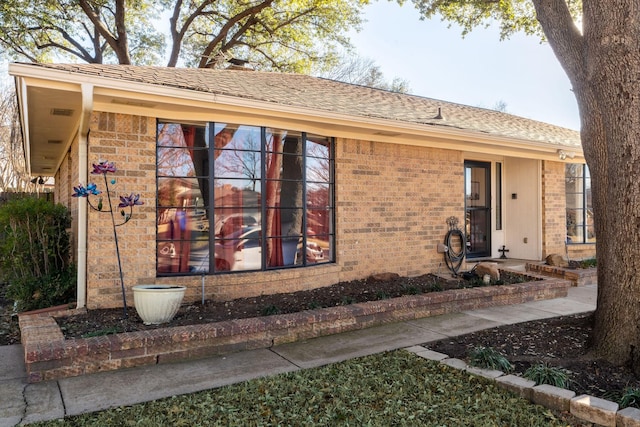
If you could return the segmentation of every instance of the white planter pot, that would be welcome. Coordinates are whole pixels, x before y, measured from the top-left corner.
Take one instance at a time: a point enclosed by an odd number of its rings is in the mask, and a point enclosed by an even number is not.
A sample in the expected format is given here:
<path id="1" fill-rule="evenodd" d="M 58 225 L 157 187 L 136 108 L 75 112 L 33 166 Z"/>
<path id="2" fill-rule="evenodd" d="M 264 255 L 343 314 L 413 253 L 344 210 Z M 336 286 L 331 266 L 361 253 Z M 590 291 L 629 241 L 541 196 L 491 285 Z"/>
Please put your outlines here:
<path id="1" fill-rule="evenodd" d="M 147 284 L 149 285 L 139 285 L 133 286 L 134 300 L 135 307 L 138 314 L 145 324 L 159 324 L 171 321 L 178 311 L 182 302 L 186 288 L 185 286 L 171 285 Z"/>

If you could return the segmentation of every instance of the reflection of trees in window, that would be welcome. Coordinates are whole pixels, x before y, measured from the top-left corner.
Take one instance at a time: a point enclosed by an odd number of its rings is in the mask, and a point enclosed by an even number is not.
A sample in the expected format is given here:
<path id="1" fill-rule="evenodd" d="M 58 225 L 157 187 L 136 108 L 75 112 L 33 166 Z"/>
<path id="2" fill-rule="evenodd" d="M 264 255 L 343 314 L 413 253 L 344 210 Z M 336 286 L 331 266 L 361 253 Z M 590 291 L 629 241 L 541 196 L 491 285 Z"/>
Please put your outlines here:
<path id="1" fill-rule="evenodd" d="M 331 172 L 329 157 L 330 141 L 326 138 L 312 136 L 308 136 L 307 141 L 306 173 L 307 183 L 307 230 L 316 238 L 326 239 L 330 231 L 330 214 L 329 210 L 330 204 L 330 196 L 329 187 Z"/>
<path id="2" fill-rule="evenodd" d="M 331 140 L 325 137 L 311 136 L 304 133 L 224 123 L 215 123 L 204 126 L 172 125 L 158 127 L 158 216 L 167 205 L 181 211 L 185 202 L 192 212 L 193 224 L 186 223 L 188 232 L 179 234 L 177 224 L 183 229 L 182 223 L 169 219 L 170 226 L 158 231 L 158 273 L 172 272 L 199 274 L 218 271 L 264 269 L 332 261 L 333 226 Z M 162 249 L 168 243 L 178 251 L 174 257 L 189 261 L 180 263 L 177 272 L 170 260 L 162 258 Z M 207 147 L 204 136 L 207 129 L 212 130 L 212 148 Z M 208 161 L 209 152 L 214 160 L 213 175 L 209 176 Z M 208 187 L 214 185 L 213 200 L 208 200 Z M 213 212 L 208 221 L 201 216 Z M 187 203 L 181 195 L 189 196 Z"/>
<path id="3" fill-rule="evenodd" d="M 225 157 L 223 162 L 218 163 L 218 170 L 225 175 L 234 176 L 242 176 L 247 178 L 251 183 L 249 190 L 256 191 L 260 177 L 261 165 L 260 140 L 260 134 L 256 132 L 249 132 L 244 140 L 242 144 L 243 150 L 233 150 L 229 149 L 224 152 Z M 230 147 L 227 144 L 227 148 L 233 148 L 233 142 Z M 222 154 L 217 154 L 216 157 L 217 158 Z"/>
<path id="4" fill-rule="evenodd" d="M 193 166 L 193 160 L 186 149 L 186 145 L 181 125 L 164 123 L 158 125 L 158 143 L 157 166 L 159 175 L 168 176 L 195 176 L 195 169 Z"/>
<path id="5" fill-rule="evenodd" d="M 308 139 L 307 144 L 307 180 L 313 182 L 324 182 L 328 183 L 330 175 L 328 152 L 328 141 L 317 142 L 311 139 Z"/>
<path id="6" fill-rule="evenodd" d="M 281 197 L 280 204 L 283 209 L 282 214 L 282 224 L 289 224 L 288 230 L 284 230 L 284 235 L 291 236 L 301 236 L 303 220 L 302 214 L 303 196 L 303 169 L 302 142 L 300 136 L 286 136 L 283 148 L 282 182 Z"/>

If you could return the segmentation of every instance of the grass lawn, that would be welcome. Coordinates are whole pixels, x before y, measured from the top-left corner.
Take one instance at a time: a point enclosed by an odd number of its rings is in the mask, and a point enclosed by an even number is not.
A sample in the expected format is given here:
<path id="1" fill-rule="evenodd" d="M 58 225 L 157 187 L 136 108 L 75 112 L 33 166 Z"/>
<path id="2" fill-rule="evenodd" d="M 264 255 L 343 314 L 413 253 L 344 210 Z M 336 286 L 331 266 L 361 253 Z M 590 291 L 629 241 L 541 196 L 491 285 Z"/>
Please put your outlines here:
<path id="1" fill-rule="evenodd" d="M 547 409 L 533 404 L 497 387 L 494 382 L 421 358 L 402 349 L 321 367 L 254 380 L 197 393 L 169 398 L 50 422 L 36 424 L 42 426 L 279 426 L 530 426 L 566 426 L 568 422 L 563 422 Z"/>

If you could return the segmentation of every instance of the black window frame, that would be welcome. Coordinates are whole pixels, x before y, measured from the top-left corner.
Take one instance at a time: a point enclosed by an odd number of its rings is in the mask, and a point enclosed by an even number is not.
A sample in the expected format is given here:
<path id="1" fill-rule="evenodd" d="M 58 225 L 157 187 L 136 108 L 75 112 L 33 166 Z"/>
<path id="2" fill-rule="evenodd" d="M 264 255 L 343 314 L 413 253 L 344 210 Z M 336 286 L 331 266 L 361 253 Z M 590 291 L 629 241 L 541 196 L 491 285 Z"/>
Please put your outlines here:
<path id="1" fill-rule="evenodd" d="M 592 199 L 591 188 L 591 176 L 587 164 L 581 163 L 568 163 L 565 167 L 565 186 L 566 224 L 567 228 L 566 235 L 566 243 L 572 245 L 595 244 L 597 236 L 589 237 L 589 212 L 593 210 L 589 203 Z M 579 195 L 582 202 L 580 206 L 569 206 L 568 202 L 570 195 Z M 574 191 L 568 192 L 568 185 L 573 180 L 580 180 L 579 188 L 581 188 L 580 192 Z M 580 236 L 582 240 L 576 241 L 570 240 L 570 235 L 569 228 L 574 226 L 577 230 L 576 235 Z M 576 218 L 575 224 L 571 221 L 570 210 L 581 211 L 579 223 Z M 578 176 L 571 176 L 568 169 L 580 167 L 582 171 Z"/>
<path id="2" fill-rule="evenodd" d="M 300 208 L 302 212 L 302 220 L 301 247 L 306 249 L 310 236 L 307 227 L 310 212 L 314 210 L 313 206 L 308 205 L 308 185 L 315 183 L 326 184 L 328 188 L 328 205 L 326 209 L 330 216 L 328 220 L 328 234 L 321 234 L 327 237 L 329 246 L 328 254 L 329 258 L 319 263 L 308 262 L 307 257 L 303 249 L 300 263 L 278 266 L 268 266 L 266 258 L 266 243 L 268 238 L 266 228 L 261 225 L 261 237 L 262 257 L 260 269 L 252 269 L 232 271 L 217 271 L 214 258 L 209 255 L 209 266 L 206 272 L 201 271 L 159 272 L 160 265 L 158 253 L 160 243 L 166 243 L 167 239 L 159 239 L 159 229 L 156 225 L 156 273 L 157 277 L 213 275 L 260 272 L 283 269 L 310 267 L 321 265 L 334 264 L 336 259 L 336 216 L 335 193 L 336 189 L 335 172 L 335 144 L 336 138 L 309 132 L 281 129 L 287 132 L 291 132 L 299 136 L 302 144 L 301 155 L 302 167 L 302 203 Z M 216 209 L 215 203 L 216 191 L 214 182 L 221 177 L 216 175 L 215 164 L 215 152 L 218 148 L 213 143 L 215 135 L 216 121 L 199 121 L 196 126 L 204 126 L 207 139 L 208 164 L 206 177 L 177 177 L 181 179 L 207 179 L 208 203 L 203 207 L 208 213 L 208 240 L 209 254 L 215 253 L 216 238 L 214 213 Z M 317 157 L 308 154 L 307 147 L 309 136 L 322 138 L 328 140 L 328 182 L 310 181 L 307 176 L 308 159 Z M 260 142 L 261 170 L 259 179 L 260 197 L 259 201 L 262 218 L 266 218 L 267 204 L 267 196 L 266 187 L 268 178 L 266 170 L 267 166 L 266 157 L 268 151 L 266 142 L 267 130 L 272 128 L 265 126 L 246 125 L 234 122 L 232 126 L 260 128 Z M 173 146 L 159 146 L 159 134 L 160 126 L 164 124 L 186 126 L 194 123 L 177 120 L 169 120 L 157 119 L 156 126 L 156 194 L 159 194 L 160 183 L 161 179 L 171 179 L 176 177 L 159 175 L 159 150 Z M 158 213 L 167 207 L 159 205 L 159 197 L 156 197 L 156 224 L 158 224 Z M 182 240 L 182 242 L 192 242 L 195 240 Z"/>

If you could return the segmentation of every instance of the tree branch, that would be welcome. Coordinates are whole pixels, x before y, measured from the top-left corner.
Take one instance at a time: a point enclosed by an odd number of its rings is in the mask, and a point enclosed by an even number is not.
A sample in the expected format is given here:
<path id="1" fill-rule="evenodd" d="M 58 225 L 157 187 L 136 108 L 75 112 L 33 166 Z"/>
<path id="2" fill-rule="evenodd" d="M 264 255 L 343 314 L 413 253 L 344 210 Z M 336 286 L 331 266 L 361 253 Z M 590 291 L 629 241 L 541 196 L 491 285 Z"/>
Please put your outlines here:
<path id="1" fill-rule="evenodd" d="M 99 35 L 104 38 L 108 45 L 112 48 L 118 59 L 119 64 L 131 64 L 131 62 L 126 35 L 125 14 L 126 9 L 125 0 L 116 0 L 116 11 L 114 15 L 115 25 L 118 37 L 114 36 L 101 19 L 97 12 L 91 6 L 87 0 L 79 0 L 79 5 L 95 27 Z"/>
<path id="2" fill-rule="evenodd" d="M 210 59 L 215 48 L 223 39 L 235 25 L 243 19 L 257 14 L 266 8 L 271 6 L 274 0 L 266 0 L 237 14 L 229 19 L 222 28 L 217 36 L 209 43 L 203 51 L 201 58 L 198 65 L 198 68 L 209 68 L 214 64 Z M 246 32 L 248 28 L 243 28 L 238 31 Z"/>
<path id="3" fill-rule="evenodd" d="M 567 74 L 575 90 L 584 80 L 584 75 L 586 68 L 584 62 L 584 44 L 583 37 L 579 30 L 576 26 L 565 0 L 532 0 L 537 14 L 537 19 L 542 27 L 547 39 L 560 63 Z"/>

